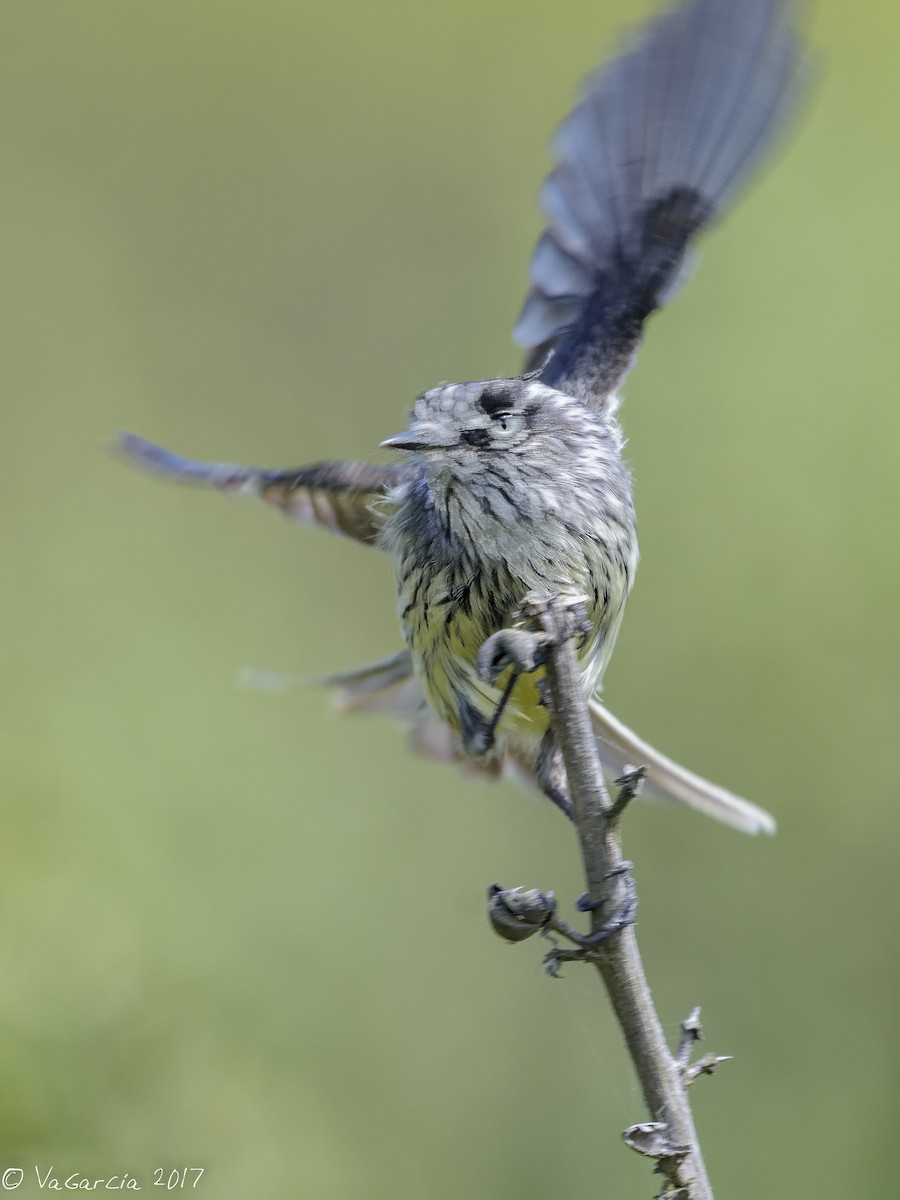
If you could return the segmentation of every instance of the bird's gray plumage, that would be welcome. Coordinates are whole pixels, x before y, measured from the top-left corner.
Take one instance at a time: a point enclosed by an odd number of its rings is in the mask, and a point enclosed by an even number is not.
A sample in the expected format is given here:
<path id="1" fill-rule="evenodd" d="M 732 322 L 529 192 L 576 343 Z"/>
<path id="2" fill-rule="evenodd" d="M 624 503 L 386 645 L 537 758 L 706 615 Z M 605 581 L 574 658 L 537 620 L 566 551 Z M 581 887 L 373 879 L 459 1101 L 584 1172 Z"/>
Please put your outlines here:
<path id="1" fill-rule="evenodd" d="M 647 764 L 648 789 L 691 805 L 748 832 L 773 831 L 769 814 L 675 764 L 620 723 L 599 700 L 599 688 L 638 563 L 634 511 L 617 418 L 617 388 L 633 360 L 647 317 L 667 299 L 681 279 L 692 240 L 717 218 L 794 108 L 806 57 L 795 29 L 792 0 L 688 0 L 646 25 L 617 58 L 592 76 L 554 141 L 558 161 L 540 193 L 548 223 L 531 258 L 531 285 L 514 336 L 527 350 L 528 372 L 522 377 L 443 385 L 424 392 L 416 402 L 409 430 L 383 444 L 410 454 L 392 467 L 335 461 L 281 472 L 189 460 L 128 434 L 118 446 L 134 463 L 164 478 L 259 496 L 302 524 L 322 527 L 392 553 L 398 581 L 399 612 L 408 647 L 396 656 L 331 679 L 346 710 L 395 714 L 411 722 L 415 747 L 434 758 L 462 762 L 483 775 L 513 774 L 539 784 L 559 804 L 567 799 L 542 776 L 541 764 L 555 748 L 534 675 L 525 675 L 503 694 L 480 678 L 475 659 L 487 636 L 510 624 L 525 594 L 535 590 L 585 598 L 591 630 L 579 658 L 601 756 L 608 769 Z"/>
<path id="2" fill-rule="evenodd" d="M 416 675 L 433 710 L 461 735 L 463 745 L 474 754 L 500 707 L 503 685 L 492 687 L 480 677 L 475 660 L 488 633 L 511 625 L 523 597 L 533 591 L 584 597 L 592 629 L 581 655 L 585 692 L 596 689 L 612 648 L 638 559 L 630 479 L 621 456 L 622 440 L 616 421 L 531 378 L 442 385 L 418 397 L 409 433 L 388 442 L 416 449 L 422 475 L 396 488 L 381 540 L 393 556 L 399 587 L 399 609 Z M 508 699 L 508 711 L 498 725 L 495 752 L 530 743 L 535 761 L 546 729 L 546 712 L 524 680 Z"/>

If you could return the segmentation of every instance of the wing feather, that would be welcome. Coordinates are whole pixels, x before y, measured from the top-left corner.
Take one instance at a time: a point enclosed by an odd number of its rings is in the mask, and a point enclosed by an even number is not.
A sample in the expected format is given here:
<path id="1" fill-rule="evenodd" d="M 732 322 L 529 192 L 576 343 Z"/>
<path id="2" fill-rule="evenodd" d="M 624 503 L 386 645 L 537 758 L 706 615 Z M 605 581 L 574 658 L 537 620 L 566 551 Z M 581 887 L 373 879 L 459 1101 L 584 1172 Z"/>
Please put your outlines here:
<path id="1" fill-rule="evenodd" d="M 127 460 L 141 469 L 165 480 L 205 487 L 224 492 L 254 495 L 283 512 L 289 519 L 305 526 L 325 529 L 368 545 L 375 543 L 387 515 L 386 496 L 416 469 L 410 462 L 382 465 L 353 462 L 325 462 L 295 469 L 273 470 L 187 459 L 133 434 L 122 433 L 115 447 Z"/>
<path id="2" fill-rule="evenodd" d="M 651 22 L 619 57 L 589 79 L 581 100 L 560 127 L 554 142 L 558 163 L 543 186 L 540 202 L 549 222 L 536 247 L 530 269 L 532 284 L 513 337 L 529 350 L 528 367 L 542 365 L 541 381 L 591 403 L 602 404 L 615 390 L 633 360 L 646 318 L 666 301 L 683 277 L 686 253 L 693 238 L 718 218 L 735 189 L 744 181 L 796 106 L 808 57 L 795 28 L 793 0 L 689 0 Z"/>

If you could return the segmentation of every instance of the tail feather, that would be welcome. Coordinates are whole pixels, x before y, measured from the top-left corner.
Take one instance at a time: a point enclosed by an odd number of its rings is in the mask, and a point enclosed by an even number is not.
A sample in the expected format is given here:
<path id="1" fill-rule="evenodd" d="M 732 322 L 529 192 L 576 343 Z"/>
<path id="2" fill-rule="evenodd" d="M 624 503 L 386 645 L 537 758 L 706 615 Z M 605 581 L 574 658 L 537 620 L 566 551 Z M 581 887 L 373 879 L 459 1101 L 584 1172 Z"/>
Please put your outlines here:
<path id="1" fill-rule="evenodd" d="M 591 715 L 601 757 L 607 770 L 619 772 L 627 766 L 645 766 L 649 768 L 645 786 L 646 791 L 661 798 L 682 803 L 746 833 L 776 833 L 776 821 L 765 810 L 684 768 L 651 746 L 616 718 L 595 697 L 590 704 Z"/>
<path id="2" fill-rule="evenodd" d="M 428 711 L 424 695 L 414 676 L 409 650 L 404 651 L 358 668 L 326 676 L 316 681 L 321 685 L 334 688 L 334 702 L 336 710 L 341 713 L 366 713 L 383 715 L 406 720 L 416 720 Z"/>
<path id="3" fill-rule="evenodd" d="M 535 787 L 534 764 L 511 750 L 484 761 L 475 761 L 464 752 L 459 736 L 431 712 L 413 672 L 408 649 L 397 654 L 353 670 L 324 677 L 317 682 L 335 689 L 336 708 L 343 713 L 385 715 L 410 723 L 410 745 L 416 753 L 433 761 L 456 764 L 470 773 L 485 778 L 512 778 Z M 664 799 L 683 803 L 748 834 L 775 833 L 775 820 L 764 810 L 676 764 L 633 733 L 594 697 L 589 704 L 604 772 L 613 778 L 629 765 L 648 767 L 645 791 Z"/>

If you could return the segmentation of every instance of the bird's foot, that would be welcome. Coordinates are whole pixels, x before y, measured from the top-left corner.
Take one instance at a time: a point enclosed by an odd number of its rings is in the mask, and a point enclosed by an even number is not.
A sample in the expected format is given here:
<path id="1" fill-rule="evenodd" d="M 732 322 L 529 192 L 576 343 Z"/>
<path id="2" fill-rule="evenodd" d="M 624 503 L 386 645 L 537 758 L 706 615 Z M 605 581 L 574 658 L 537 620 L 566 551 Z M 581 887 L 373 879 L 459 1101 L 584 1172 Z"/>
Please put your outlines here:
<path id="1" fill-rule="evenodd" d="M 582 935 L 579 944 L 584 947 L 597 946 L 635 921 L 638 906 L 637 891 L 632 872 L 633 864 L 628 861 L 623 861 L 605 874 L 604 880 L 621 879 L 624 889 L 624 895 L 614 911 L 603 923 L 600 928 L 588 935 Z M 610 897 L 605 895 L 594 901 L 586 892 L 576 903 L 577 910 L 585 913 L 597 911 L 608 904 Z"/>
<path id="2" fill-rule="evenodd" d="M 531 592 L 524 597 L 517 614 L 517 621 L 537 629 L 545 651 L 551 647 L 573 638 L 576 639 L 576 649 L 581 650 L 594 628 L 588 617 L 588 598 L 580 595 L 563 595 L 556 593 Z"/>
<path id="3" fill-rule="evenodd" d="M 561 967 L 565 962 L 589 961 L 599 944 L 614 934 L 633 918 L 635 902 L 627 919 L 623 920 L 623 905 L 595 934 L 583 935 L 558 916 L 555 893 L 520 887 L 505 888 L 495 883 L 488 888 L 488 919 L 495 933 L 509 942 L 521 942 L 537 934 L 553 943 L 553 947 L 544 957 L 543 964 L 545 971 L 554 978 L 559 977 Z M 559 943 L 560 936 L 572 944 L 565 947 Z M 622 864 L 622 870 L 627 871 L 631 864 Z M 583 911 L 589 910 L 579 903 Z"/>
<path id="4" fill-rule="evenodd" d="M 564 596 L 532 592 L 525 597 L 514 618 L 515 623 L 513 627 L 499 631 L 487 639 L 480 649 L 475 663 L 480 678 L 493 685 L 504 672 L 512 666 L 514 672 L 529 673 L 536 671 L 546 662 L 549 648 L 575 636 L 579 650 L 584 644 L 593 629 L 587 617 L 586 598 L 579 596 Z"/>

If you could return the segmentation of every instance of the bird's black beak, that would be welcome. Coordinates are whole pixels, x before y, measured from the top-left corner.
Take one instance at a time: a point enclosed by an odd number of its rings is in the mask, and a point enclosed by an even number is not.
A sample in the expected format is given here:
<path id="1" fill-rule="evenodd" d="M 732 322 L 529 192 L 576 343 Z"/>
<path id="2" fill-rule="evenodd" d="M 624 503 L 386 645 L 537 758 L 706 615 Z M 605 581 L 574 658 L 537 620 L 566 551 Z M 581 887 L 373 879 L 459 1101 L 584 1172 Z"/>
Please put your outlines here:
<path id="1" fill-rule="evenodd" d="M 420 425 L 386 439 L 380 443 L 381 448 L 419 452 L 423 452 L 448 447 L 455 444 L 456 439 L 449 436 L 447 432 L 436 426 Z"/>
<path id="2" fill-rule="evenodd" d="M 426 449 L 427 446 L 421 436 L 411 431 L 391 436 L 380 443 L 380 447 L 389 449 L 414 451 L 419 450 Z"/>

